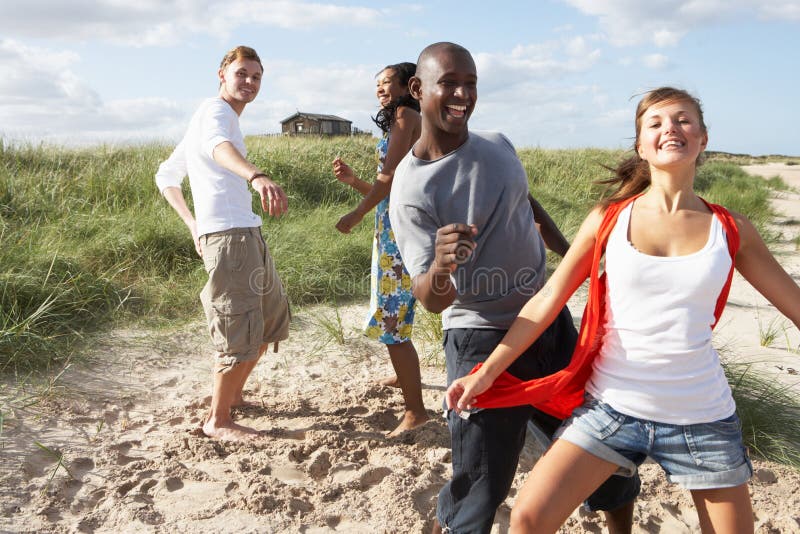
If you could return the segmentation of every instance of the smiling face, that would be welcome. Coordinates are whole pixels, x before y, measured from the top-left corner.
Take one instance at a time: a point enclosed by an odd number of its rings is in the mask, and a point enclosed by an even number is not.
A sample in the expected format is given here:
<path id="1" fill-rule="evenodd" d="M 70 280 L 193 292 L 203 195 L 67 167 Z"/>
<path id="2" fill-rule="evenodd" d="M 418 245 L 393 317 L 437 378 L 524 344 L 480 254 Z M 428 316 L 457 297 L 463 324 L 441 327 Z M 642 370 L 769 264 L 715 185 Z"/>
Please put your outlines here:
<path id="1" fill-rule="evenodd" d="M 653 167 L 664 168 L 679 164 L 695 165 L 699 156 L 706 147 L 708 138 L 699 107 L 692 101 L 681 99 L 677 100 L 673 99 L 651 104 L 637 120 L 637 135 L 636 148 L 639 156 Z"/>
<path id="2" fill-rule="evenodd" d="M 378 76 L 376 80 L 376 96 L 382 108 L 385 107 L 390 103 L 407 94 L 408 94 L 408 87 L 400 82 L 400 78 L 397 74 L 394 69 L 386 68 Z"/>
<path id="3" fill-rule="evenodd" d="M 430 135 L 443 139 L 448 139 L 457 146 L 465 140 L 468 134 L 467 123 L 474 109 L 477 99 L 477 77 L 475 64 L 469 52 L 463 49 L 442 46 L 432 50 L 421 58 L 416 77 L 412 78 L 410 86 L 412 96 L 420 101 L 420 105 L 424 129 Z"/>
<path id="4" fill-rule="evenodd" d="M 230 104 L 240 114 L 245 105 L 255 99 L 260 89 L 263 72 L 261 65 L 258 61 L 251 59 L 237 59 L 218 71 L 220 83 L 220 97 Z"/>

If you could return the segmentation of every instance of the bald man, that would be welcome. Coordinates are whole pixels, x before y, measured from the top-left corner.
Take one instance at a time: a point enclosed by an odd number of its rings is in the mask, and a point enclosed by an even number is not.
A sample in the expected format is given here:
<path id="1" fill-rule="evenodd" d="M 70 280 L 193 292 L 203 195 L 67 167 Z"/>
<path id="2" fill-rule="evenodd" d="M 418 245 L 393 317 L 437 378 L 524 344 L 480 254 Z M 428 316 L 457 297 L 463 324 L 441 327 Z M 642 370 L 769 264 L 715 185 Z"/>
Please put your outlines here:
<path id="1" fill-rule="evenodd" d="M 498 344 L 525 303 L 545 284 L 545 245 L 562 256 L 570 246 L 547 213 L 529 194 L 527 176 L 511 142 L 500 133 L 470 132 L 467 124 L 477 102 L 477 71 L 470 52 L 457 44 L 443 42 L 427 46 L 419 56 L 416 76 L 409 83 L 411 93 L 420 103 L 423 124 L 420 138 L 396 169 L 391 195 L 390 217 L 401 254 L 412 279 L 414 295 L 427 310 L 442 313 L 448 385 L 484 360 Z M 551 437 L 562 421 L 529 405 L 510 408 L 481 410 L 464 416 L 448 410 L 447 417 L 451 437 L 453 477 L 440 491 L 433 532 L 490 533 L 497 507 L 505 500 L 514 477 L 529 421 Z M 549 375 L 568 365 L 577 337 L 569 311 L 565 307 L 549 329 L 507 369 L 522 380 Z M 606 514 L 610 532 L 631 532 L 633 501 L 639 489 L 639 480 L 614 476 L 587 501 L 589 508 L 615 511 Z"/>

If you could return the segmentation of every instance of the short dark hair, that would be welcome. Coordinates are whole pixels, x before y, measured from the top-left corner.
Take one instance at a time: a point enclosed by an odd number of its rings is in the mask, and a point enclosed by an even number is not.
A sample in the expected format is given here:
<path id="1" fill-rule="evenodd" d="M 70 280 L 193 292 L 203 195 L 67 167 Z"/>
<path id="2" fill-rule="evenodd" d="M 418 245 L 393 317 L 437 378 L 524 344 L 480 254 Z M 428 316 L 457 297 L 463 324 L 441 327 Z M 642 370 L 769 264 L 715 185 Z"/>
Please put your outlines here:
<path id="1" fill-rule="evenodd" d="M 454 52 L 467 54 L 472 57 L 470 52 L 464 47 L 455 43 L 449 42 L 437 42 L 425 47 L 420 54 L 417 61 L 418 69 L 420 70 L 424 69 L 424 64 L 429 58 L 442 51 Z"/>

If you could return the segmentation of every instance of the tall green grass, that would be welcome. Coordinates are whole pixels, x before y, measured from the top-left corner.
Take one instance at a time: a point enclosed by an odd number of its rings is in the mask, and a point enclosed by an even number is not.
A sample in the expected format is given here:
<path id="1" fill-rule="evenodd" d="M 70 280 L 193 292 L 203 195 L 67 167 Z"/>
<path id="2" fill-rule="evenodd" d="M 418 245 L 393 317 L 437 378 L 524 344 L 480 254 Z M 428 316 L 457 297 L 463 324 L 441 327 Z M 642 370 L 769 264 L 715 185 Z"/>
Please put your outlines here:
<path id="1" fill-rule="evenodd" d="M 800 400 L 795 390 L 786 384 L 755 372 L 747 362 L 726 361 L 724 365 L 726 375 L 731 386 L 742 428 L 745 443 L 755 455 L 788 465 L 800 468 Z"/>
<path id="2" fill-rule="evenodd" d="M 206 278 L 184 226 L 158 192 L 153 177 L 159 163 L 169 155 L 172 146 L 108 147 L 69 149 L 42 145 L 7 147 L 0 153 L 0 239 L 0 370 L 17 372 L 44 369 L 67 358 L 78 342 L 120 320 L 139 320 L 155 326 L 198 316 L 197 296 Z M 264 232 L 294 305 L 367 297 L 372 223 L 370 215 L 349 235 L 341 235 L 333 228 L 336 221 L 359 201 L 359 195 L 333 178 L 330 164 L 337 155 L 345 159 L 363 179 L 371 179 L 375 172 L 374 138 L 256 137 L 247 139 L 250 157 L 282 185 L 290 197 L 290 213 L 279 219 L 265 218 Z M 572 236 L 601 191 L 593 182 L 610 174 L 602 165 L 612 165 L 624 155 L 621 151 L 523 149 L 519 154 L 529 175 L 532 190 L 567 235 Z M 701 168 L 697 184 L 707 197 L 750 215 L 761 226 L 769 220 L 768 189 L 763 180 L 748 177 L 733 164 L 709 163 Z M 259 211 L 258 198 L 254 196 L 254 208 Z"/>
<path id="3" fill-rule="evenodd" d="M 5 147 L 0 154 L 0 273 L 0 371 L 23 372 L 46 369 L 65 360 L 82 340 L 119 320 L 141 320 L 155 326 L 198 316 L 197 296 L 206 278 L 186 229 L 159 193 L 153 179 L 158 164 L 170 154 L 171 146 L 152 145 L 140 147 L 102 147 L 74 150 L 50 146 Z M 367 295 L 371 226 L 369 219 L 347 237 L 334 230 L 335 221 L 359 200 L 357 194 L 333 178 L 330 162 L 340 154 L 366 179 L 376 172 L 372 139 L 359 138 L 248 139 L 253 160 L 274 175 L 290 196 L 290 214 L 274 221 L 265 216 L 264 230 L 293 303 L 299 304 Z M 253 207 L 260 209 L 256 196 Z"/>
<path id="4" fill-rule="evenodd" d="M 199 317 L 198 295 L 206 276 L 185 227 L 156 189 L 153 177 L 159 163 L 169 155 L 171 146 L 153 145 L 139 147 L 99 147 L 77 150 L 48 146 L 3 147 L 0 157 L 0 371 L 14 373 L 44 372 L 72 357 L 81 344 L 118 322 L 141 321 L 153 328 Z M 359 195 L 333 178 L 330 162 L 339 155 L 363 178 L 371 180 L 375 172 L 374 140 L 362 137 L 347 138 L 275 137 L 247 139 L 251 159 L 274 176 L 290 196 L 290 212 L 279 220 L 266 217 L 263 231 L 294 305 L 368 297 L 372 223 L 370 215 L 349 235 L 341 235 L 333 228 L 336 221 L 359 201 Z M 592 182 L 611 175 L 603 166 L 612 166 L 624 155 L 622 151 L 524 149 L 519 151 L 533 192 L 570 239 L 602 190 Z M 751 373 L 729 365 L 726 369 L 735 392 L 749 445 L 762 456 L 798 465 L 799 401 L 786 391 Z M 770 219 L 769 182 L 744 174 L 736 164 L 712 160 L 700 168 L 696 187 L 704 197 L 747 215 L 763 231 Z M 421 312 L 417 331 L 430 345 L 441 332 L 436 316 Z M 258 198 L 254 197 L 254 209 L 259 210 Z"/>

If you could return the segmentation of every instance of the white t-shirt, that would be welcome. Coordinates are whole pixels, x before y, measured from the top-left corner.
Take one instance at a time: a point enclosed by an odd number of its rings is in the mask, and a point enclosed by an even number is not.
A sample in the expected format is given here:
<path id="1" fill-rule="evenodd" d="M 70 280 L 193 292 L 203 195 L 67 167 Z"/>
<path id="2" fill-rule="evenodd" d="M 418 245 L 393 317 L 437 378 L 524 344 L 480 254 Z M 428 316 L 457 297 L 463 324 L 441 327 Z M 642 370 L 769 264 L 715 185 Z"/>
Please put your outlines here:
<path id="1" fill-rule="evenodd" d="M 587 391 L 619 412 L 639 418 L 665 423 L 682 425 L 710 422 L 726 418 L 735 412 L 735 404 L 717 353 L 711 342 L 716 302 L 731 268 L 731 259 L 724 230 L 719 220 L 714 215 L 707 243 L 701 250 L 684 256 L 658 257 L 639 252 L 627 239 L 632 203 L 621 212 L 608 241 L 605 257 L 605 272 L 607 277 L 606 306 L 601 350 L 593 363 L 593 372 L 585 387 Z"/>
<path id="2" fill-rule="evenodd" d="M 246 158 L 247 152 L 239 125 L 239 117 L 229 104 L 219 97 L 206 99 L 194 114 L 184 137 L 167 160 L 161 163 L 155 177 L 156 182 L 161 192 L 168 187 L 179 187 L 188 173 L 194 206 L 198 235 L 235 228 L 259 227 L 263 221 L 252 211 L 252 196 L 246 180 L 217 164 L 213 158 L 213 148 L 227 140 Z"/>

